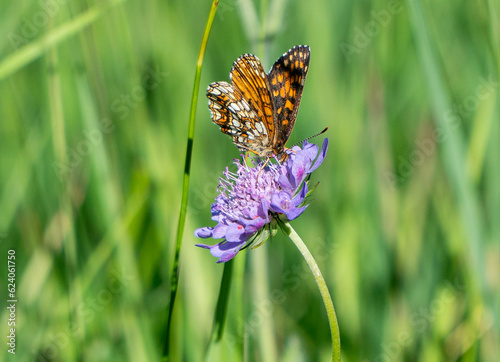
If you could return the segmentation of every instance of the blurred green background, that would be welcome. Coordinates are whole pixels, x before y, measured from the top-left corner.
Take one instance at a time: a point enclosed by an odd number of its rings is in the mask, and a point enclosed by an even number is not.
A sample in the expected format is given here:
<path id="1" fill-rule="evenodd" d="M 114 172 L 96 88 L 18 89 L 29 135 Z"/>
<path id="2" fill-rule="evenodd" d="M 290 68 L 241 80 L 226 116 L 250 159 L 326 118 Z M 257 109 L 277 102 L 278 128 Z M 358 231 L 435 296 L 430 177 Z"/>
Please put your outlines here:
<path id="1" fill-rule="evenodd" d="M 315 282 L 296 248 L 281 233 L 258 249 L 242 252 L 236 257 L 224 339 L 207 350 L 223 267 L 205 250 L 195 247 L 194 229 L 212 224 L 210 212 L 220 174 L 240 153 L 211 121 L 204 90 L 210 82 L 228 80 L 233 60 L 249 51 L 261 57 L 267 71 L 275 59 L 297 43 L 311 46 L 311 64 L 291 145 L 329 126 L 330 147 L 325 163 L 313 174 L 313 182 L 321 181 L 306 212 L 292 224 L 316 257 L 331 291 L 340 325 L 343 361 L 497 361 L 499 357 L 500 217 L 500 129 L 499 125 L 500 5 L 497 1 L 347 1 L 223 0 L 216 15 L 206 52 L 199 95 L 188 213 L 181 253 L 179 294 L 175 304 L 171 346 L 174 361 L 329 361 L 331 346 L 326 314 Z M 1 360 L 13 359 L 8 352 L 7 251 L 16 250 L 16 359 L 20 361 L 158 361 L 162 353 L 187 140 L 188 120 L 196 60 L 211 1 L 124 1 L 45 0 L 1 3 L 0 20 L 0 232 Z"/>

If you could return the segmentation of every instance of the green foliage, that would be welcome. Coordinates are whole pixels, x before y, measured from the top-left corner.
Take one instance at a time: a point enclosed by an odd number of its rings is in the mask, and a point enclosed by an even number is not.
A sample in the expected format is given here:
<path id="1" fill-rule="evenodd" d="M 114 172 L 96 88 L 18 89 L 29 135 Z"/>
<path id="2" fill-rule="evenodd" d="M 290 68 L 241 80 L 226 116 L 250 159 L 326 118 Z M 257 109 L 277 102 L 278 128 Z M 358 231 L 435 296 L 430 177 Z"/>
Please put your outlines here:
<path id="1" fill-rule="evenodd" d="M 241 53 L 255 52 L 269 69 L 273 61 L 295 44 L 311 46 L 310 68 L 291 145 L 329 126 L 330 149 L 323 165 L 313 174 L 312 183 L 320 182 L 305 213 L 292 224 L 316 258 L 332 295 L 339 323 L 344 361 L 433 361 L 440 360 L 495 361 L 499 354 L 500 176 L 499 76 L 500 66 L 500 6 L 495 1 L 348 1 L 222 0 L 207 46 L 199 94 L 188 209 L 180 260 L 180 284 L 172 320 L 171 361 L 226 361 L 328 361 L 331 356 L 330 333 L 321 297 L 303 259 L 288 239 L 279 232 L 258 249 L 248 249 L 235 257 L 223 337 L 208 350 L 223 269 L 207 251 L 195 247 L 194 229 L 210 224 L 210 209 L 221 173 L 240 153 L 211 121 L 204 93 L 209 82 L 228 80 L 232 63 Z M 4 272 L 0 283 L 3 305 L 7 305 L 7 250 L 16 250 L 16 357 L 23 361 L 121 360 L 158 361 L 162 353 L 170 290 L 170 280 L 181 196 L 190 105 L 198 51 L 211 1 L 119 1 L 97 2 L 50 0 L 2 7 L 0 26 L 0 125 L 0 255 Z M 3 308 L 0 317 L 3 338 L 0 360 L 8 359 L 9 310 Z"/>

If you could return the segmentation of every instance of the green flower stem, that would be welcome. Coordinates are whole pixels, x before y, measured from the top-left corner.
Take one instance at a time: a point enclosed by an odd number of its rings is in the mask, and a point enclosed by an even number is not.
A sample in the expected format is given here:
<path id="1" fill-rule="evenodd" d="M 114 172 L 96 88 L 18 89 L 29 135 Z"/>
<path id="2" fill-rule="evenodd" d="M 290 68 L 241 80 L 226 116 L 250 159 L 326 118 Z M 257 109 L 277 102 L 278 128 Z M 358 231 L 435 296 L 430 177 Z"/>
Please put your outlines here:
<path id="1" fill-rule="evenodd" d="M 332 345 L 333 349 L 332 356 L 332 361 L 340 361 L 340 353 L 341 349 L 339 328 L 333 303 L 325 281 L 319 268 L 315 260 L 305 244 L 288 222 L 281 228 L 289 237 L 300 251 L 314 276 L 324 302 L 329 322 L 332 338 Z"/>
<path id="2" fill-rule="evenodd" d="M 170 342 L 171 324 L 175 299 L 176 298 L 179 276 L 179 260 L 187 209 L 190 174 L 190 170 L 195 129 L 195 121 L 202 66 L 209 35 L 217 9 L 219 4 L 219 0 L 214 0 L 212 4 L 204 32 L 198 56 L 192 96 L 188 135 L 183 181 L 182 197 L 177 230 L 175 253 L 172 268 L 170 286 L 170 300 L 168 312 L 163 355 L 162 361 L 168 361 L 170 352 Z"/>

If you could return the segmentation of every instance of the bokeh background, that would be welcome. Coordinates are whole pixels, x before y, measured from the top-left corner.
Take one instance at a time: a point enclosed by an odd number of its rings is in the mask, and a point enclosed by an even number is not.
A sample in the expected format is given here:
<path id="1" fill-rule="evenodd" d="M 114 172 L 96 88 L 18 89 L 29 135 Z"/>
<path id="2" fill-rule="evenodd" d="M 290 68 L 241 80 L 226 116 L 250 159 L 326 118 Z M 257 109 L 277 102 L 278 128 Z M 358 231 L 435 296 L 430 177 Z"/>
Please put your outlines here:
<path id="1" fill-rule="evenodd" d="M 313 182 L 320 181 L 306 212 L 292 224 L 316 257 L 329 286 L 340 323 L 343 361 L 497 361 L 499 356 L 500 218 L 500 129 L 499 125 L 500 5 L 495 1 L 371 1 L 221 0 L 204 59 L 199 95 L 188 212 L 180 258 L 180 282 L 172 326 L 172 361 L 329 361 L 332 348 L 323 302 L 311 274 L 293 244 L 281 233 L 259 248 L 236 256 L 223 341 L 208 344 L 223 268 L 207 251 L 195 247 L 194 229 L 212 224 L 210 212 L 220 174 L 240 153 L 211 121 L 204 92 L 209 82 L 227 80 L 234 59 L 249 51 L 261 57 L 267 71 L 280 55 L 298 43 L 311 46 L 310 68 L 291 145 L 329 126 L 327 135 L 330 146 L 325 163 L 313 174 Z M 126 1 L 45 0 L 1 3 L 0 20 L 0 301 L 0 360 L 12 360 L 7 344 L 8 324 L 7 251 L 16 250 L 16 359 L 20 361 L 156 361 L 161 358 L 170 290 L 170 278 L 180 203 L 191 97 L 197 56 L 211 1 Z"/>

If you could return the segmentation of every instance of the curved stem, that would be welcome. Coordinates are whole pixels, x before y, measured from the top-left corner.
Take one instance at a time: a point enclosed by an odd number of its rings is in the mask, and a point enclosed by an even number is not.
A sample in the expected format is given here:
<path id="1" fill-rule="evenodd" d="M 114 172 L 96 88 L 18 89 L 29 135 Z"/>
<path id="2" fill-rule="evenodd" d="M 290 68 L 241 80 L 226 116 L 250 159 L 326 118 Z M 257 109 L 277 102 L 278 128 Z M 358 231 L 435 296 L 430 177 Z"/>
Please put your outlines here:
<path id="1" fill-rule="evenodd" d="M 332 356 L 332 361 L 340 361 L 340 353 L 341 349 L 339 328 L 333 303 L 325 281 L 319 268 L 315 260 L 305 244 L 288 222 L 286 222 L 282 227 L 282 229 L 290 238 L 299 250 L 306 261 L 310 269 L 313 274 L 320 291 L 326 310 L 329 322 L 332 338 L 332 345 L 333 349 Z"/>

